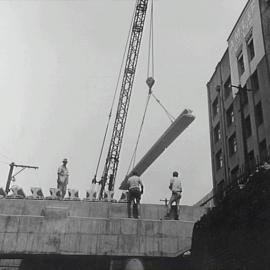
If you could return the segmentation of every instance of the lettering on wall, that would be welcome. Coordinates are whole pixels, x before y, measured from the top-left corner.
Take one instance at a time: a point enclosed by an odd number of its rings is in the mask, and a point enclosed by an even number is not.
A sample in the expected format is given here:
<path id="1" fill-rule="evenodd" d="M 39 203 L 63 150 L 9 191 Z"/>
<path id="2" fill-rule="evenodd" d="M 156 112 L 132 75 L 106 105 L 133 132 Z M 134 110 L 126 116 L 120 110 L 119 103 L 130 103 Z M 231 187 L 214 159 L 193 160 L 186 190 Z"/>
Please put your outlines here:
<path id="1" fill-rule="evenodd" d="M 242 16 L 241 20 L 240 21 L 236 26 L 230 38 L 229 45 L 230 49 L 236 53 L 241 45 L 246 36 L 252 27 L 254 23 L 254 18 L 255 13 L 259 10 L 256 4 L 255 0 L 252 0 L 249 5 L 246 11 Z"/>

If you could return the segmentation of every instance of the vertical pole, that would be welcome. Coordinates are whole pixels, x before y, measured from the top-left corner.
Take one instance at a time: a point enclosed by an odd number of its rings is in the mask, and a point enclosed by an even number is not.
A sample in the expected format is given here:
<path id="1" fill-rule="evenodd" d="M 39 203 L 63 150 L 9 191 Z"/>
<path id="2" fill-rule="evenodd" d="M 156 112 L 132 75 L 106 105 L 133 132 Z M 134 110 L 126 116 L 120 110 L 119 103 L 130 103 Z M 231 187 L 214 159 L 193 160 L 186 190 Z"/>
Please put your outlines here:
<path id="1" fill-rule="evenodd" d="M 13 161 L 9 166 L 10 166 L 8 177 L 5 190 L 5 191 L 7 195 L 10 190 L 10 185 L 12 178 L 12 177 L 14 166 L 15 165 Z"/>

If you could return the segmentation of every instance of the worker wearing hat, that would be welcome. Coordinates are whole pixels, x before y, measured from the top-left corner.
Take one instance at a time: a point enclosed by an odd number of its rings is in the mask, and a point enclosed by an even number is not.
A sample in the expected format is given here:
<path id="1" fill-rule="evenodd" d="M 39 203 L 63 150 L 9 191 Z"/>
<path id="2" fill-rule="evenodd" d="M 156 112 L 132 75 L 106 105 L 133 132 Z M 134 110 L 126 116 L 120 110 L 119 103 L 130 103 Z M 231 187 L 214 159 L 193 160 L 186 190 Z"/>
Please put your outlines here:
<path id="1" fill-rule="evenodd" d="M 168 204 L 168 210 L 167 215 L 169 215 L 171 210 L 172 204 L 174 201 L 176 204 L 177 210 L 177 214 L 176 219 L 180 218 L 179 217 L 180 209 L 180 205 L 179 205 L 181 197 L 182 189 L 182 187 L 180 179 L 178 177 L 178 172 L 176 171 L 173 172 L 173 177 L 171 178 L 169 188 L 172 192 L 172 194 L 170 200 Z"/>
<path id="2" fill-rule="evenodd" d="M 58 168 L 58 169 L 57 188 L 61 191 L 61 195 L 62 199 L 63 199 L 66 193 L 67 184 L 68 184 L 69 173 L 67 167 L 68 160 L 65 157 L 62 162 L 64 163 Z"/>

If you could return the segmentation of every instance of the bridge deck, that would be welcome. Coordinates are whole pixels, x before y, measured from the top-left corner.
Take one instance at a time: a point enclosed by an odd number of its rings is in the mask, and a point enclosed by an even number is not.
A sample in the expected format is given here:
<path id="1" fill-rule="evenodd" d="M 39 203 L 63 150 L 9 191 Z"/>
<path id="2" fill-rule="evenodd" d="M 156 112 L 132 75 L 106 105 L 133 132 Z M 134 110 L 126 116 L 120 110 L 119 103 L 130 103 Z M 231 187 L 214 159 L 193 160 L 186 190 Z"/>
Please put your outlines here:
<path id="1" fill-rule="evenodd" d="M 0 254 L 55 254 L 122 256 L 145 256 L 174 257 L 190 249 L 193 225 L 205 212 L 204 208 L 199 207 L 181 206 L 180 221 L 170 220 L 161 220 L 166 212 L 165 206 L 157 205 L 141 205 L 141 219 L 127 219 L 127 205 L 122 203 L 72 201 L 32 200 L 2 199 L 0 205 Z"/>

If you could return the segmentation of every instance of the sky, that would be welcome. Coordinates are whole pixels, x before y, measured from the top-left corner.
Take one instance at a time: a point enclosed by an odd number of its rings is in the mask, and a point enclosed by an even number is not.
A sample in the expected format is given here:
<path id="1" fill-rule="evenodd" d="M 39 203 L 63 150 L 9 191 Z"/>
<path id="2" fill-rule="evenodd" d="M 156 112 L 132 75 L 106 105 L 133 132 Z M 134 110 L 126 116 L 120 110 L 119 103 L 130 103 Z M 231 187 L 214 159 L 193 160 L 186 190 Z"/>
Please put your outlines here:
<path id="1" fill-rule="evenodd" d="M 1 0 L 0 4 L 0 122 L 1 126 L 0 145 L 0 186 L 5 187 L 10 163 L 39 166 L 38 170 L 25 170 L 17 176 L 15 184 L 23 187 L 26 194 L 30 196 L 30 187 L 41 186 L 45 195 L 49 195 L 49 187 L 56 187 L 57 171 L 63 158 L 69 158 L 68 166 L 70 173 L 69 188 L 79 189 L 80 197 L 84 198 L 94 176 L 124 50 L 135 2 L 131 0 Z M 153 88 L 154 93 L 171 114 L 176 117 L 186 108 L 192 109 L 196 119 L 141 177 L 146 189 L 141 202 L 158 204 L 162 198 L 170 198 L 169 181 L 174 170 L 179 171 L 183 187 L 182 204 L 193 205 L 212 189 L 212 181 L 207 96 L 206 84 L 209 80 L 227 47 L 227 39 L 247 0 L 215 0 L 193 1 L 171 0 L 154 0 L 154 36 L 155 84 Z M 115 190 L 117 200 L 121 194 L 118 188 L 127 172 L 138 133 L 148 92 L 146 84 L 150 10 L 147 15 L 123 141 Z M 170 125 L 169 119 L 157 102 L 151 99 L 149 105 L 137 153 L 137 162 Z M 107 153 L 115 115 L 114 111 L 97 177 L 101 177 Z"/>

